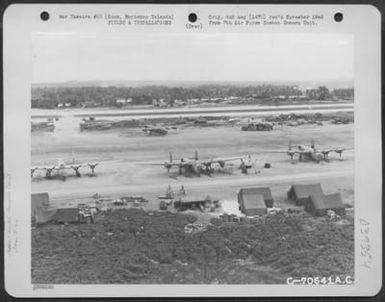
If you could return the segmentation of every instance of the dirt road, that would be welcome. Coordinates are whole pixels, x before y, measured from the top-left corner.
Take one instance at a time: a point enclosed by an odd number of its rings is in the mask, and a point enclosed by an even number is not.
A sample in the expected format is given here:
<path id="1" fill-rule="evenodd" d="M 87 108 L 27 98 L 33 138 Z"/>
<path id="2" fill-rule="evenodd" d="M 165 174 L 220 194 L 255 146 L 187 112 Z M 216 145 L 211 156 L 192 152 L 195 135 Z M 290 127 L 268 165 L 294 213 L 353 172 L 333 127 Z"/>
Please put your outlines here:
<path id="1" fill-rule="evenodd" d="M 234 188 L 253 186 L 257 186 L 283 184 L 291 184 L 297 182 L 307 182 L 338 179 L 344 177 L 349 178 L 354 175 L 354 170 L 344 170 L 342 171 L 314 172 L 269 176 L 254 175 L 240 176 L 231 176 L 224 178 L 213 178 L 209 180 L 205 177 L 189 179 L 182 182 L 176 180 L 167 182 L 173 187 L 178 188 L 182 183 L 186 186 L 190 192 L 216 192 L 215 196 L 234 195 L 238 192 Z M 146 197 L 154 197 L 163 194 L 168 185 L 163 182 L 150 183 L 146 183 L 131 185 L 114 185 L 110 186 L 89 188 L 85 187 L 76 187 L 69 190 L 65 188 L 59 188 L 54 191 L 52 196 L 57 199 L 73 197 L 84 198 L 88 198 L 96 193 L 103 195 L 107 195 L 115 198 L 129 194 L 135 195 L 140 194 Z M 234 194 L 228 194 L 230 190 Z"/>

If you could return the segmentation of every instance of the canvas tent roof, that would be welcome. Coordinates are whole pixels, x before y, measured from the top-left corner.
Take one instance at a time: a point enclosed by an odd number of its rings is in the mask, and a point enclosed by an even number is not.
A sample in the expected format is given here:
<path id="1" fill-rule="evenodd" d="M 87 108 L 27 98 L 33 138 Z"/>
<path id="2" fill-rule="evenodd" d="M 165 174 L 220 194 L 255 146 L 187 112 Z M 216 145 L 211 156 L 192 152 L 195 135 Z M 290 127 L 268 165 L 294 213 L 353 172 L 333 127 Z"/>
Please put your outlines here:
<path id="1" fill-rule="evenodd" d="M 57 211 L 56 209 L 51 209 L 37 208 L 34 213 L 35 217 L 35 222 L 39 224 L 40 223 L 45 223 L 51 221 L 55 215 Z"/>
<path id="2" fill-rule="evenodd" d="M 58 208 L 52 218 L 52 220 L 54 220 L 60 222 L 73 222 L 78 221 L 78 214 L 79 212 L 78 208 Z"/>
<path id="3" fill-rule="evenodd" d="M 48 208 L 49 206 L 49 197 L 48 193 L 32 193 L 31 196 L 31 217 L 35 217 L 37 211 L 41 211 Z"/>
<path id="4" fill-rule="evenodd" d="M 251 209 L 261 209 L 261 208 L 265 209 L 266 207 L 263 195 L 261 194 L 244 194 L 242 200 L 243 198 L 243 205 L 246 210 Z"/>
<path id="5" fill-rule="evenodd" d="M 46 193 L 32 193 L 31 196 L 31 203 L 33 207 L 48 207 L 49 205 L 49 197 L 48 193 L 44 192 Z"/>
<path id="6" fill-rule="evenodd" d="M 312 204 L 313 203 L 314 207 L 316 210 L 320 210 L 338 208 L 344 208 L 344 207 L 340 193 L 334 193 L 336 194 L 322 195 L 310 195 L 311 199 Z"/>
<path id="7" fill-rule="evenodd" d="M 294 184 L 291 189 L 295 191 L 296 197 L 300 199 L 303 198 L 309 198 L 310 195 L 324 195 L 322 188 L 319 182 L 315 184 Z"/>
<path id="8" fill-rule="evenodd" d="M 269 187 L 258 187 L 256 188 L 241 188 L 239 193 L 243 195 L 262 195 L 265 201 L 266 200 L 273 200 L 273 197 L 271 191 Z"/>
<path id="9" fill-rule="evenodd" d="M 54 215 L 55 215 L 57 209 L 53 209 L 48 206 L 50 206 L 49 197 L 48 193 L 32 193 L 31 196 L 31 217 L 33 217 L 34 218 L 36 223 L 45 223 L 51 220 Z"/>
<path id="10" fill-rule="evenodd" d="M 189 195 L 178 196 L 178 198 L 176 198 L 176 200 L 181 202 L 182 203 L 187 203 L 202 202 L 206 202 L 211 200 L 211 198 L 210 196 L 198 195 L 193 195 L 189 194 Z"/>

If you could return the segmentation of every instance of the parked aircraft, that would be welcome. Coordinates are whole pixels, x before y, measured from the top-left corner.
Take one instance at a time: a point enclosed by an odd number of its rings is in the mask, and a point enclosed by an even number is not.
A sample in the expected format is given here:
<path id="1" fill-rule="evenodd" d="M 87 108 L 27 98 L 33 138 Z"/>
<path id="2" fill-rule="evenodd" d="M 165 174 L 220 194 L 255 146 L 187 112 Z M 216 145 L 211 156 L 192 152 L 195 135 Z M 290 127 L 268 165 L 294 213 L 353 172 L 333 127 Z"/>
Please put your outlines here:
<path id="1" fill-rule="evenodd" d="M 166 128 L 160 127 L 146 127 L 142 129 L 142 131 L 150 135 L 164 135 L 168 134 L 168 130 Z"/>
<path id="2" fill-rule="evenodd" d="M 67 164 L 62 158 L 58 158 L 56 162 L 56 164 L 36 167 L 36 166 L 31 168 L 31 177 L 33 177 L 34 173 L 38 170 L 44 170 L 45 172 L 45 177 L 47 178 L 51 178 L 55 172 L 58 174 L 65 170 L 70 170 L 70 169 L 74 170 L 76 176 L 79 177 L 81 176 L 80 169 L 81 167 L 85 167 L 88 166 L 91 170 L 91 174 L 94 175 L 96 166 L 100 163 L 97 162 L 93 163 L 76 163 L 75 158 L 73 158 L 73 160 L 72 164 Z"/>
<path id="3" fill-rule="evenodd" d="M 177 130 L 177 128 L 175 127 L 160 127 L 150 126 L 146 126 L 141 130 L 144 132 L 150 135 L 155 135 L 162 136 L 168 134 L 170 130 Z"/>
<path id="4" fill-rule="evenodd" d="M 216 164 L 223 168 L 224 168 L 227 162 L 237 160 L 241 160 L 243 157 L 221 158 L 217 158 L 199 159 L 197 150 L 196 152 L 195 150 L 194 157 L 190 158 L 191 157 L 183 157 L 179 159 L 174 159 L 171 151 L 169 154 L 169 160 L 162 163 L 155 163 L 149 165 L 159 165 L 164 167 L 169 172 L 173 167 L 177 167 L 180 175 L 184 172 L 191 173 L 200 175 L 202 173 L 209 175 L 214 171 L 213 165 Z"/>
<path id="5" fill-rule="evenodd" d="M 353 148 L 316 148 L 314 141 L 309 145 L 300 144 L 293 147 L 290 141 L 288 150 L 285 153 L 293 160 L 295 155 L 299 155 L 298 156 L 299 161 L 305 160 L 309 160 L 314 161 L 318 163 L 321 161 L 327 161 L 330 153 L 334 152 L 338 154 L 341 159 L 343 151 L 351 150 Z M 278 151 L 279 153 L 284 152 L 282 151 Z M 272 151 L 275 152 L 277 151 Z"/>

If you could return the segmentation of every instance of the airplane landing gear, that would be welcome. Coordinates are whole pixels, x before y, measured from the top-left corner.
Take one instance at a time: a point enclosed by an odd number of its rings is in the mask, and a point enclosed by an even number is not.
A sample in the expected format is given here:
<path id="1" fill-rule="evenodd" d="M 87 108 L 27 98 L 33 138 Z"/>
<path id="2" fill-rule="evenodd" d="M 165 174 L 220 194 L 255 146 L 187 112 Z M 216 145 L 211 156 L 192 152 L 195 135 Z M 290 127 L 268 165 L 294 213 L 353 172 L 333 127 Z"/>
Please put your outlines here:
<path id="1" fill-rule="evenodd" d="M 95 174 L 95 169 L 98 164 L 98 163 L 94 164 L 88 164 L 89 168 L 90 166 L 91 171 L 91 175 L 94 176 Z"/>
<path id="2" fill-rule="evenodd" d="M 46 173 L 45 177 L 48 179 L 51 179 L 52 177 L 52 173 L 53 169 L 46 169 Z"/>
<path id="3" fill-rule="evenodd" d="M 77 177 L 81 177 L 81 175 L 79 171 L 79 167 L 73 167 L 74 170 Z"/>

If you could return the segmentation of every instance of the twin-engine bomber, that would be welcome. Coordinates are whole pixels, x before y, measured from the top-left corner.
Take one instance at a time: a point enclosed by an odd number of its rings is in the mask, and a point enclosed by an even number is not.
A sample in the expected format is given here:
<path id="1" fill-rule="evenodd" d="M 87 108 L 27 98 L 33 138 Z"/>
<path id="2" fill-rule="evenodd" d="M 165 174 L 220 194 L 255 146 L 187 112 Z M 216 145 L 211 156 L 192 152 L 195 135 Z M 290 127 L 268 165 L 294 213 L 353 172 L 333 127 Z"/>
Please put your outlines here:
<path id="1" fill-rule="evenodd" d="M 342 158 L 342 154 L 344 151 L 353 150 L 353 148 L 342 148 L 338 147 L 334 148 L 316 148 L 313 140 L 310 145 L 301 144 L 293 145 L 290 141 L 289 146 L 287 151 L 269 151 L 272 153 L 285 153 L 293 160 L 296 155 L 298 155 L 298 161 L 313 161 L 319 163 L 322 161 L 329 161 L 329 154 L 333 152 L 339 154 L 340 159 Z"/>

